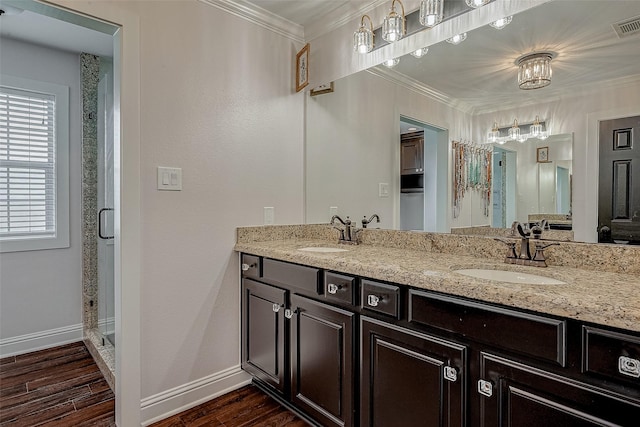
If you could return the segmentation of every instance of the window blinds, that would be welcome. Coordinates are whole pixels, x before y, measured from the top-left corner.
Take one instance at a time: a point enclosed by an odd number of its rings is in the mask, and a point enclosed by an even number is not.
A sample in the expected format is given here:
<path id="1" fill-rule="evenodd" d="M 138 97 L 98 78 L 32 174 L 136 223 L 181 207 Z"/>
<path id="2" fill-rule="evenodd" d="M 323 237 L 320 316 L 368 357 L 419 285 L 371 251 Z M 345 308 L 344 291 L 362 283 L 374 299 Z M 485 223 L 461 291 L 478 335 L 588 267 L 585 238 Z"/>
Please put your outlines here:
<path id="1" fill-rule="evenodd" d="M 0 87 L 0 238 L 56 236 L 55 207 L 56 199 L 55 166 L 55 97 L 52 95 L 4 87 Z"/>

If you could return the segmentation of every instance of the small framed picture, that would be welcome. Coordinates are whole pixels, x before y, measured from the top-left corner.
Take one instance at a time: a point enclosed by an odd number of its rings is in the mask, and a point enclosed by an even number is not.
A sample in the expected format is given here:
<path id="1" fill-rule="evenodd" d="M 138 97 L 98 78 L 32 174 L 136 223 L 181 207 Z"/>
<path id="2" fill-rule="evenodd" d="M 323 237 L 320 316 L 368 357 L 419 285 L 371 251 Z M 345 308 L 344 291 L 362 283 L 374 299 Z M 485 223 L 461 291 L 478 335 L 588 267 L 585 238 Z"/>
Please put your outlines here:
<path id="1" fill-rule="evenodd" d="M 322 94 L 334 92 L 334 82 L 329 82 L 331 83 L 321 85 L 314 88 L 310 90 L 310 96 L 314 96 Z"/>
<path id="2" fill-rule="evenodd" d="M 309 84 L 309 52 L 310 46 L 308 43 L 296 54 L 296 92 L 300 91 Z"/>
<path id="3" fill-rule="evenodd" d="M 549 162 L 549 147 L 540 147 L 538 148 L 537 149 L 537 162 L 541 163 L 548 162 Z"/>

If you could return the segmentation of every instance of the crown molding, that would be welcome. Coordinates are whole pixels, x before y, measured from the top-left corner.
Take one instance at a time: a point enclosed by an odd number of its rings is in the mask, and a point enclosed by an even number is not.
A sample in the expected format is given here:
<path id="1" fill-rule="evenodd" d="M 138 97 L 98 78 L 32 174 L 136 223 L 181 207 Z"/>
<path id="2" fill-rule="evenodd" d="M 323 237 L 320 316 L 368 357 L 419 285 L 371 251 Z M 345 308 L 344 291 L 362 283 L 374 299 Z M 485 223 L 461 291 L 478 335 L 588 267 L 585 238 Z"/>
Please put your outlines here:
<path id="1" fill-rule="evenodd" d="M 429 86 L 419 81 L 397 72 L 390 69 L 383 68 L 383 66 L 378 66 L 364 70 L 367 72 L 403 87 L 424 96 L 466 113 L 471 113 L 473 110 L 473 106 L 465 102 L 452 97 Z"/>
<path id="2" fill-rule="evenodd" d="M 305 43 L 304 28 L 300 25 L 283 18 L 244 0 L 199 0 L 200 2 L 220 9 L 278 34 L 299 43 Z"/>

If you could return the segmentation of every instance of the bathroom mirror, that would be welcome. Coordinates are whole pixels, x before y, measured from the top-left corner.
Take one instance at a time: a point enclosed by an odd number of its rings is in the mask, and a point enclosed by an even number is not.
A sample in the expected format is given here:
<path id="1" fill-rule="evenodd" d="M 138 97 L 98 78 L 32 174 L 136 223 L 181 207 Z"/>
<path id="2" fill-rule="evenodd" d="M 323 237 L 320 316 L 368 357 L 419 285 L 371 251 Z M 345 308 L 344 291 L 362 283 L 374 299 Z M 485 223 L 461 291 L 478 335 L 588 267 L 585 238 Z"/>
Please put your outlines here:
<path id="1" fill-rule="evenodd" d="M 334 92 L 307 98 L 306 149 L 306 222 L 311 223 L 327 222 L 334 211 L 355 221 L 377 212 L 382 217 L 381 228 L 400 228 L 400 120 L 404 117 L 426 125 L 436 142 L 425 146 L 425 156 L 434 156 L 429 179 L 424 179 L 424 191 L 432 193 L 431 205 L 445 206 L 444 217 L 433 221 L 428 231 L 448 232 L 454 227 L 493 225 L 493 211 L 488 217 L 481 211 L 482 198 L 471 190 L 465 195 L 460 213 L 455 219 L 452 214 L 451 141 L 465 140 L 483 144 L 495 121 L 500 127 L 509 126 L 515 119 L 524 124 L 522 131 L 528 133 L 528 125 L 539 115 L 549 132 L 565 140 L 573 135 L 571 155 L 554 158 L 554 141 L 528 141 L 523 144 L 534 150 L 548 145 L 551 164 L 535 163 L 535 182 L 543 186 L 535 191 L 538 206 L 526 214 L 549 213 L 532 211 L 546 210 L 565 211 L 567 205 L 585 236 L 595 230 L 595 185 L 588 185 L 597 150 L 593 150 L 593 137 L 587 133 L 594 112 L 610 111 L 623 115 L 640 101 L 640 49 L 639 34 L 619 38 L 612 24 L 640 14 L 640 2 L 607 0 L 598 2 L 571 0 L 554 0 L 514 16 L 511 24 L 500 30 L 487 26 L 468 32 L 468 39 L 458 45 L 442 42 L 429 47 L 428 53 L 420 59 L 406 54 L 394 70 L 379 66 L 334 81 Z M 548 51 L 552 53 L 553 80 L 549 87 L 525 91 L 518 88 L 516 59 L 533 51 Z M 551 167 L 555 171 L 554 180 L 564 188 L 562 195 L 551 194 Z M 516 196 L 525 200 L 534 199 L 532 191 L 524 191 Z M 524 211 L 518 211 L 515 220 L 527 221 Z M 499 225 L 511 225 L 506 218 Z"/>

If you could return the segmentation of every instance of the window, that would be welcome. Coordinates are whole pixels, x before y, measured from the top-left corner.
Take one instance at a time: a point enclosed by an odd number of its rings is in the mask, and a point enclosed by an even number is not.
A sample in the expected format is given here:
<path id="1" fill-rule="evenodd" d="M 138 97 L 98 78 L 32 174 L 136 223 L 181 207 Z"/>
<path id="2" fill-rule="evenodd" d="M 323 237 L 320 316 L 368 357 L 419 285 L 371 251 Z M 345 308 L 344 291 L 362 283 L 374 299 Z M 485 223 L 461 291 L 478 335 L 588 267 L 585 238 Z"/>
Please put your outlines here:
<path id="1" fill-rule="evenodd" d="M 69 247 L 68 162 L 68 87 L 2 75 L 0 79 L 0 252 L 6 252 Z"/>

